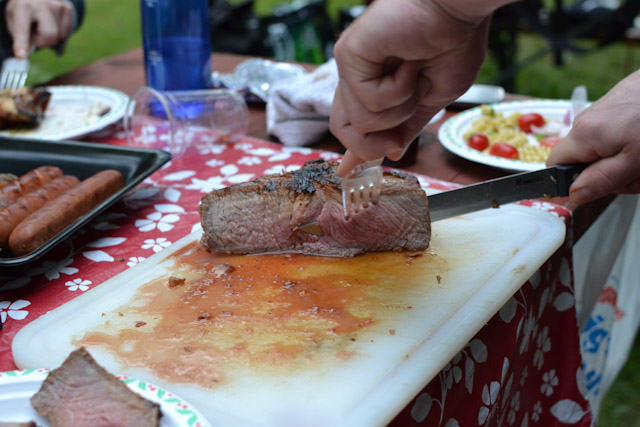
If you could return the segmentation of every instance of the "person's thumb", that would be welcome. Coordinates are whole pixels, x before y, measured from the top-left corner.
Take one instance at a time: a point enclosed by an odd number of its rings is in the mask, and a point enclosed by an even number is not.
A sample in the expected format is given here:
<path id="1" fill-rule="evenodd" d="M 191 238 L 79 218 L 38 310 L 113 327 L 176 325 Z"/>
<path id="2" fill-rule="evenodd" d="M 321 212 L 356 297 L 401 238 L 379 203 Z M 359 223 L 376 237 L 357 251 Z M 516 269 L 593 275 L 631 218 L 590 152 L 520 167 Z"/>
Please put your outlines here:
<path id="1" fill-rule="evenodd" d="M 625 190 L 629 184 L 637 181 L 640 177 L 640 172 L 636 166 L 630 163 L 630 158 L 622 153 L 619 153 L 614 156 L 600 159 L 592 164 L 583 171 L 572 185 L 570 189 L 570 196 L 572 201 L 579 205 L 584 204 L 599 198 L 614 193 L 629 192 Z"/>

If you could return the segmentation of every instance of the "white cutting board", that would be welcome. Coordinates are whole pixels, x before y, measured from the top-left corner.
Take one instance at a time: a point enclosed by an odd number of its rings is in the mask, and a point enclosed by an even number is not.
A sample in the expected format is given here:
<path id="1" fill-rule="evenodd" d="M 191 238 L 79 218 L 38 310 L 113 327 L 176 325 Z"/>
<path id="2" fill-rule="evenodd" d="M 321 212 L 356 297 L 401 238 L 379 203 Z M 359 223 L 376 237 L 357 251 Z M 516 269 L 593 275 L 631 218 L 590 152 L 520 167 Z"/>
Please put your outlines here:
<path id="1" fill-rule="evenodd" d="M 562 244 L 565 234 L 565 223 L 553 214 L 528 207 L 509 205 L 434 223 L 431 247 L 423 256 L 411 259 L 411 273 L 394 286 L 393 278 L 380 273 L 379 258 L 358 258 L 345 264 L 371 259 L 370 268 L 381 282 L 389 281 L 387 301 L 380 306 L 381 315 L 374 324 L 360 332 L 354 342 L 340 343 L 340 351 L 334 351 L 331 341 L 289 369 L 281 365 L 273 370 L 264 365 L 239 364 L 223 383 L 210 387 L 175 383 L 144 369 L 132 369 L 122 365 L 109 353 L 94 347 L 87 347 L 97 360 L 109 370 L 152 382 L 174 392 L 195 406 L 213 425 L 286 426 L 359 426 L 386 425 L 424 387 L 552 254 Z M 198 239 L 200 233 L 194 233 L 148 259 L 25 326 L 15 337 L 12 348 L 16 364 L 22 369 L 58 366 L 74 348 L 73 341 L 104 326 L 106 317 L 117 323 L 113 315 L 129 305 L 142 304 L 136 290 L 153 279 L 167 274 L 172 261 L 167 261 L 168 255 Z M 358 271 L 368 271 L 361 264 Z M 163 350 L 148 348 L 149 352 Z"/>

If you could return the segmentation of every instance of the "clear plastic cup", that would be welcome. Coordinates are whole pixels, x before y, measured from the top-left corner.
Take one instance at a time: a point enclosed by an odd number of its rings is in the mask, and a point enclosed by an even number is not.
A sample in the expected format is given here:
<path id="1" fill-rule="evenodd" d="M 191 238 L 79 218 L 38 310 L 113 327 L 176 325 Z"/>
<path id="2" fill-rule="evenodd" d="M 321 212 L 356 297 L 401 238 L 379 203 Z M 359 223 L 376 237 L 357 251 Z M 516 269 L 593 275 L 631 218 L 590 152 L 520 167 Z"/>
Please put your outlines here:
<path id="1" fill-rule="evenodd" d="M 204 148 L 208 145 L 221 142 L 236 141 L 246 134 L 249 122 L 248 107 L 243 97 L 235 91 L 224 89 L 210 89 L 187 91 L 159 91 L 150 87 L 144 87 L 137 90 L 130 98 L 124 118 L 124 127 L 129 146 L 162 149 L 170 152 L 174 158 L 183 155 L 189 147 Z"/>

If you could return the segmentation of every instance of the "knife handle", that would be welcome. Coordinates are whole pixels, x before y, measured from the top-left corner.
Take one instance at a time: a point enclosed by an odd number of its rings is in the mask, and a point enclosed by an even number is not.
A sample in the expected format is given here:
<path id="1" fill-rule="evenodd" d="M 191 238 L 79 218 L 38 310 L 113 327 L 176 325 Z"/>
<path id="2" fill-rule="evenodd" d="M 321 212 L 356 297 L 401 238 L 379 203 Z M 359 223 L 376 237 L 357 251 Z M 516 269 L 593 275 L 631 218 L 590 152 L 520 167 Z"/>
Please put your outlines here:
<path id="1" fill-rule="evenodd" d="M 577 178 L 582 171 L 590 165 L 582 162 L 577 164 L 565 165 L 559 165 L 553 166 L 556 172 L 556 176 L 558 192 L 558 196 L 569 196 L 569 189 L 572 184 Z"/>

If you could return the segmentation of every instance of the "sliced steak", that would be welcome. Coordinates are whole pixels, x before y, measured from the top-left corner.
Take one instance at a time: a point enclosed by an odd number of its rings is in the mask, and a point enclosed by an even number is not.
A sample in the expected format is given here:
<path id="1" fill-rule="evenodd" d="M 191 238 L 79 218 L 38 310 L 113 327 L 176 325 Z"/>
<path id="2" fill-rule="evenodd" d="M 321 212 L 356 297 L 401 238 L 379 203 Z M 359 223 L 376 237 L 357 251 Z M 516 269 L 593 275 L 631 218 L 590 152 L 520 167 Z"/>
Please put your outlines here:
<path id="1" fill-rule="evenodd" d="M 31 404 L 40 415 L 48 418 L 52 427 L 61 426 L 122 426 L 140 427 L 149 426 L 158 426 L 161 415 L 159 405 L 146 399 L 132 391 L 123 383 L 99 365 L 83 347 L 70 354 L 63 364 L 49 374 L 39 390 L 31 399 Z"/>
<path id="2" fill-rule="evenodd" d="M 423 250 L 429 246 L 431 231 L 427 197 L 415 177 L 403 173 L 384 171 L 380 199 L 377 205 L 362 210 L 346 220 L 343 213 L 341 188 L 342 180 L 335 172 L 338 163 L 314 159 L 297 171 L 262 177 L 250 182 L 238 184 L 212 192 L 203 197 L 200 207 L 201 222 L 204 231 L 201 243 L 208 250 L 229 253 L 242 253 L 293 252 L 348 257 L 363 253 L 384 251 Z M 318 236 L 298 230 L 299 226 L 315 221 L 323 228 L 324 236 Z"/>

